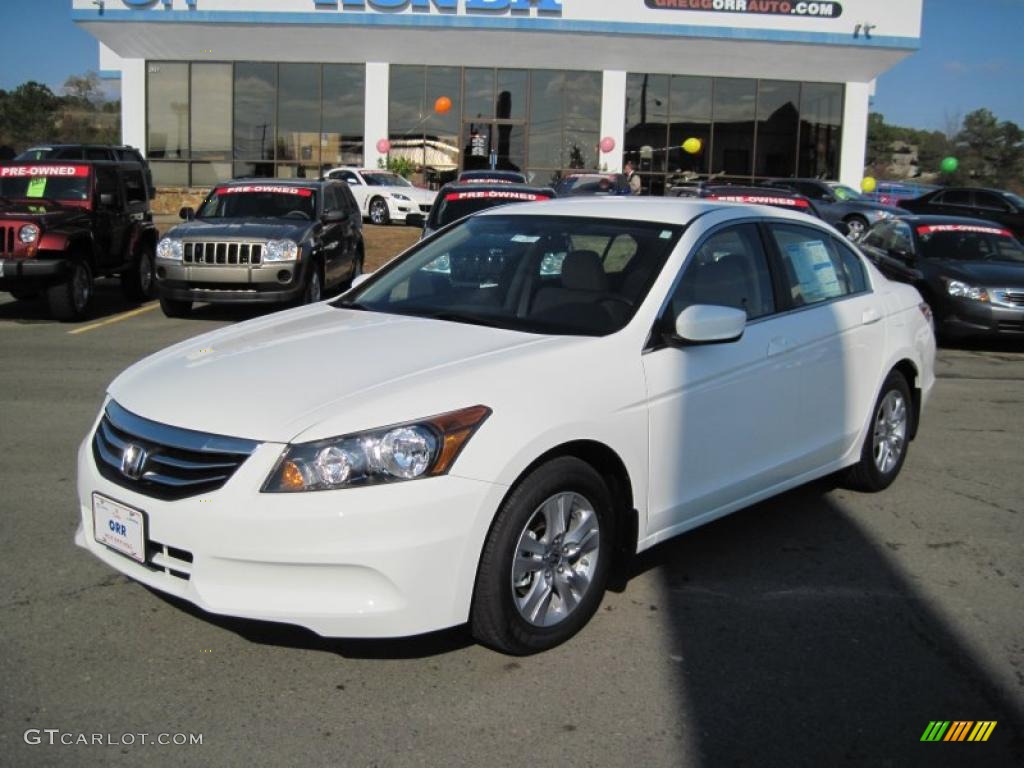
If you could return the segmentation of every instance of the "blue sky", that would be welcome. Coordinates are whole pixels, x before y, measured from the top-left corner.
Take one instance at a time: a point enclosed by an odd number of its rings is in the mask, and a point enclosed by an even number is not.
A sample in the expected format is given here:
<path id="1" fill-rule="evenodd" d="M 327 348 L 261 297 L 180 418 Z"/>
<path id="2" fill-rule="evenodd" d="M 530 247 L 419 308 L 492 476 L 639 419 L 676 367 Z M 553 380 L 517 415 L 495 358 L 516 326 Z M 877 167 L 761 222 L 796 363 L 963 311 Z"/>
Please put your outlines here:
<path id="1" fill-rule="evenodd" d="M 978 108 L 989 107 L 1000 119 L 1013 121 L 1024 128 L 1024 47 L 1020 38 L 1024 23 L 1024 0 L 926 0 L 921 50 L 879 78 L 873 109 L 884 114 L 888 123 L 926 129 L 946 130 L 948 123 Z M 0 27 L 8 32 L 0 49 L 0 88 L 9 89 L 29 79 L 36 79 L 58 89 L 69 74 L 78 74 L 98 67 L 97 47 L 94 39 L 70 22 L 70 0 L 0 0 Z M 17 29 L 30 30 L 32 34 L 13 34 Z"/>

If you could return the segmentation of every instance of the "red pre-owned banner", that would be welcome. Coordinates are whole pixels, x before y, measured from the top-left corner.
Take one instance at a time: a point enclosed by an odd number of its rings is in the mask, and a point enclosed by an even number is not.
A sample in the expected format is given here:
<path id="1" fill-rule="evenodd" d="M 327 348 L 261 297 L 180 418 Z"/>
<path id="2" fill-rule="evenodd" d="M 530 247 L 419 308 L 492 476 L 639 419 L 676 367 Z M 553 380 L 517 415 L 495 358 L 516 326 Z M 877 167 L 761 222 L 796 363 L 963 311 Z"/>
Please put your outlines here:
<path id="1" fill-rule="evenodd" d="M 291 195 L 305 197 L 311 197 L 313 193 L 312 189 L 280 185 L 245 185 L 243 186 L 222 187 L 215 190 L 215 194 L 220 196 L 233 194 L 256 193 L 265 193 Z"/>
<path id="2" fill-rule="evenodd" d="M 645 0 L 647 7 L 654 9 L 689 11 L 737 13 L 746 13 L 824 18 L 837 18 L 842 15 L 843 9 L 841 4 L 832 0 L 809 1 L 799 0 Z"/>
<path id="3" fill-rule="evenodd" d="M 81 165 L 71 165 L 59 164 L 57 165 L 28 165 L 0 167 L 0 178 L 23 178 L 46 177 L 87 177 L 89 173 L 89 166 Z"/>

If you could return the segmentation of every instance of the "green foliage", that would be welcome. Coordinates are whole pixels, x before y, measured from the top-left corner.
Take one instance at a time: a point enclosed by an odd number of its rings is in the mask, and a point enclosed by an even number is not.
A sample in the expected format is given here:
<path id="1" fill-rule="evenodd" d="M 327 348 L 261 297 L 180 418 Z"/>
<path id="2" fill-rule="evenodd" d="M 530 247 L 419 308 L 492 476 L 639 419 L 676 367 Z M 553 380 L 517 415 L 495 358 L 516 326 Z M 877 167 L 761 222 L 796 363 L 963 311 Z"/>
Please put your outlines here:
<path id="1" fill-rule="evenodd" d="M 918 174 L 932 177 L 940 183 L 949 184 L 996 187 L 1018 191 L 1024 188 L 1024 131 L 1012 121 L 1001 121 L 988 109 L 979 109 L 967 115 L 955 130 L 951 130 L 952 138 L 939 131 L 926 131 L 886 124 L 881 114 L 873 113 L 869 114 L 866 164 L 874 176 L 885 179 L 894 154 L 894 144 L 901 142 L 917 147 L 918 157 Z M 957 157 L 959 168 L 952 174 L 941 173 L 941 161 L 948 156 Z"/>
<path id="2" fill-rule="evenodd" d="M 386 163 L 383 158 L 378 158 L 378 168 L 385 169 L 391 171 L 401 176 L 406 179 L 410 179 L 417 170 L 416 164 L 407 158 L 399 156 L 392 156 L 388 155 Z"/>
<path id="3" fill-rule="evenodd" d="M 64 85 L 65 96 L 55 95 L 48 86 L 34 81 L 25 82 L 10 92 L 0 90 L 0 147 L 19 152 L 34 144 L 51 143 L 120 143 L 120 102 L 107 101 L 103 95 L 98 76 L 93 71 L 81 76 L 70 76 Z"/>

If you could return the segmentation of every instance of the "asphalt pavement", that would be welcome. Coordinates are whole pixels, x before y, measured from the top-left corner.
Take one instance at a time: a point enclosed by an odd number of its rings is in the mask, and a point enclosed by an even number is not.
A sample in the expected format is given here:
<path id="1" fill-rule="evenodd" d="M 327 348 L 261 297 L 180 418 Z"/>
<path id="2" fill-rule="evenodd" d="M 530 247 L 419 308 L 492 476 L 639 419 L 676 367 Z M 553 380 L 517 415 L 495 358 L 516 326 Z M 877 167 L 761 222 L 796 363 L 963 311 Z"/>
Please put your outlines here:
<path id="1" fill-rule="evenodd" d="M 203 308 L 190 320 L 166 320 L 154 304 L 130 305 L 112 280 L 99 287 L 97 312 L 85 323 L 52 323 L 43 306 L 0 299 L 0 766 L 703 766 L 1024 766 L 1024 476 L 1024 346 L 980 345 L 940 351 L 937 387 L 900 479 L 886 493 L 864 496 L 822 481 L 749 509 L 645 553 L 578 638 L 550 652 L 529 658 L 510 658 L 473 644 L 462 628 L 400 641 L 328 641 L 298 628 L 206 615 L 116 574 L 71 542 L 77 522 L 75 455 L 114 376 L 134 361 L 175 341 L 252 316 L 252 311 Z M 921 742 L 922 733 L 934 721 L 996 721 L 985 743 Z M 161 736 L 201 738 L 202 744 L 150 744 Z"/>

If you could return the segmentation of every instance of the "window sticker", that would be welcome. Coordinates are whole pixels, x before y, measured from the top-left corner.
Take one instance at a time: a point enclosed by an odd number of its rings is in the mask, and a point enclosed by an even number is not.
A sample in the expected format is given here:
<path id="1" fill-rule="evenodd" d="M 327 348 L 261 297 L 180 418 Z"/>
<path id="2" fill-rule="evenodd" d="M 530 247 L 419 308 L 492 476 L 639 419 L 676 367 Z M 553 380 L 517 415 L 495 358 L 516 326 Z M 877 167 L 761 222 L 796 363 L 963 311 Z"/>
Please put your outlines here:
<path id="1" fill-rule="evenodd" d="M 215 194 L 221 196 L 235 194 L 253 194 L 264 193 L 290 195 L 304 197 L 311 197 L 313 193 L 312 189 L 305 188 L 279 185 L 245 185 L 243 186 L 222 187 L 215 189 Z"/>
<path id="2" fill-rule="evenodd" d="M 45 192 L 47 185 L 48 178 L 44 176 L 37 176 L 29 180 L 26 193 L 26 197 L 31 198 L 41 198 L 45 196 Z"/>
<path id="3" fill-rule="evenodd" d="M 792 242 L 786 246 L 786 251 L 795 272 L 804 300 L 809 303 L 822 301 L 842 295 L 843 291 L 826 245 L 820 240 Z"/>
<path id="4" fill-rule="evenodd" d="M 536 243 L 540 238 L 539 234 L 538 236 L 519 234 L 515 234 L 511 239 L 512 242 L 519 243 L 525 243 L 529 244 Z"/>

